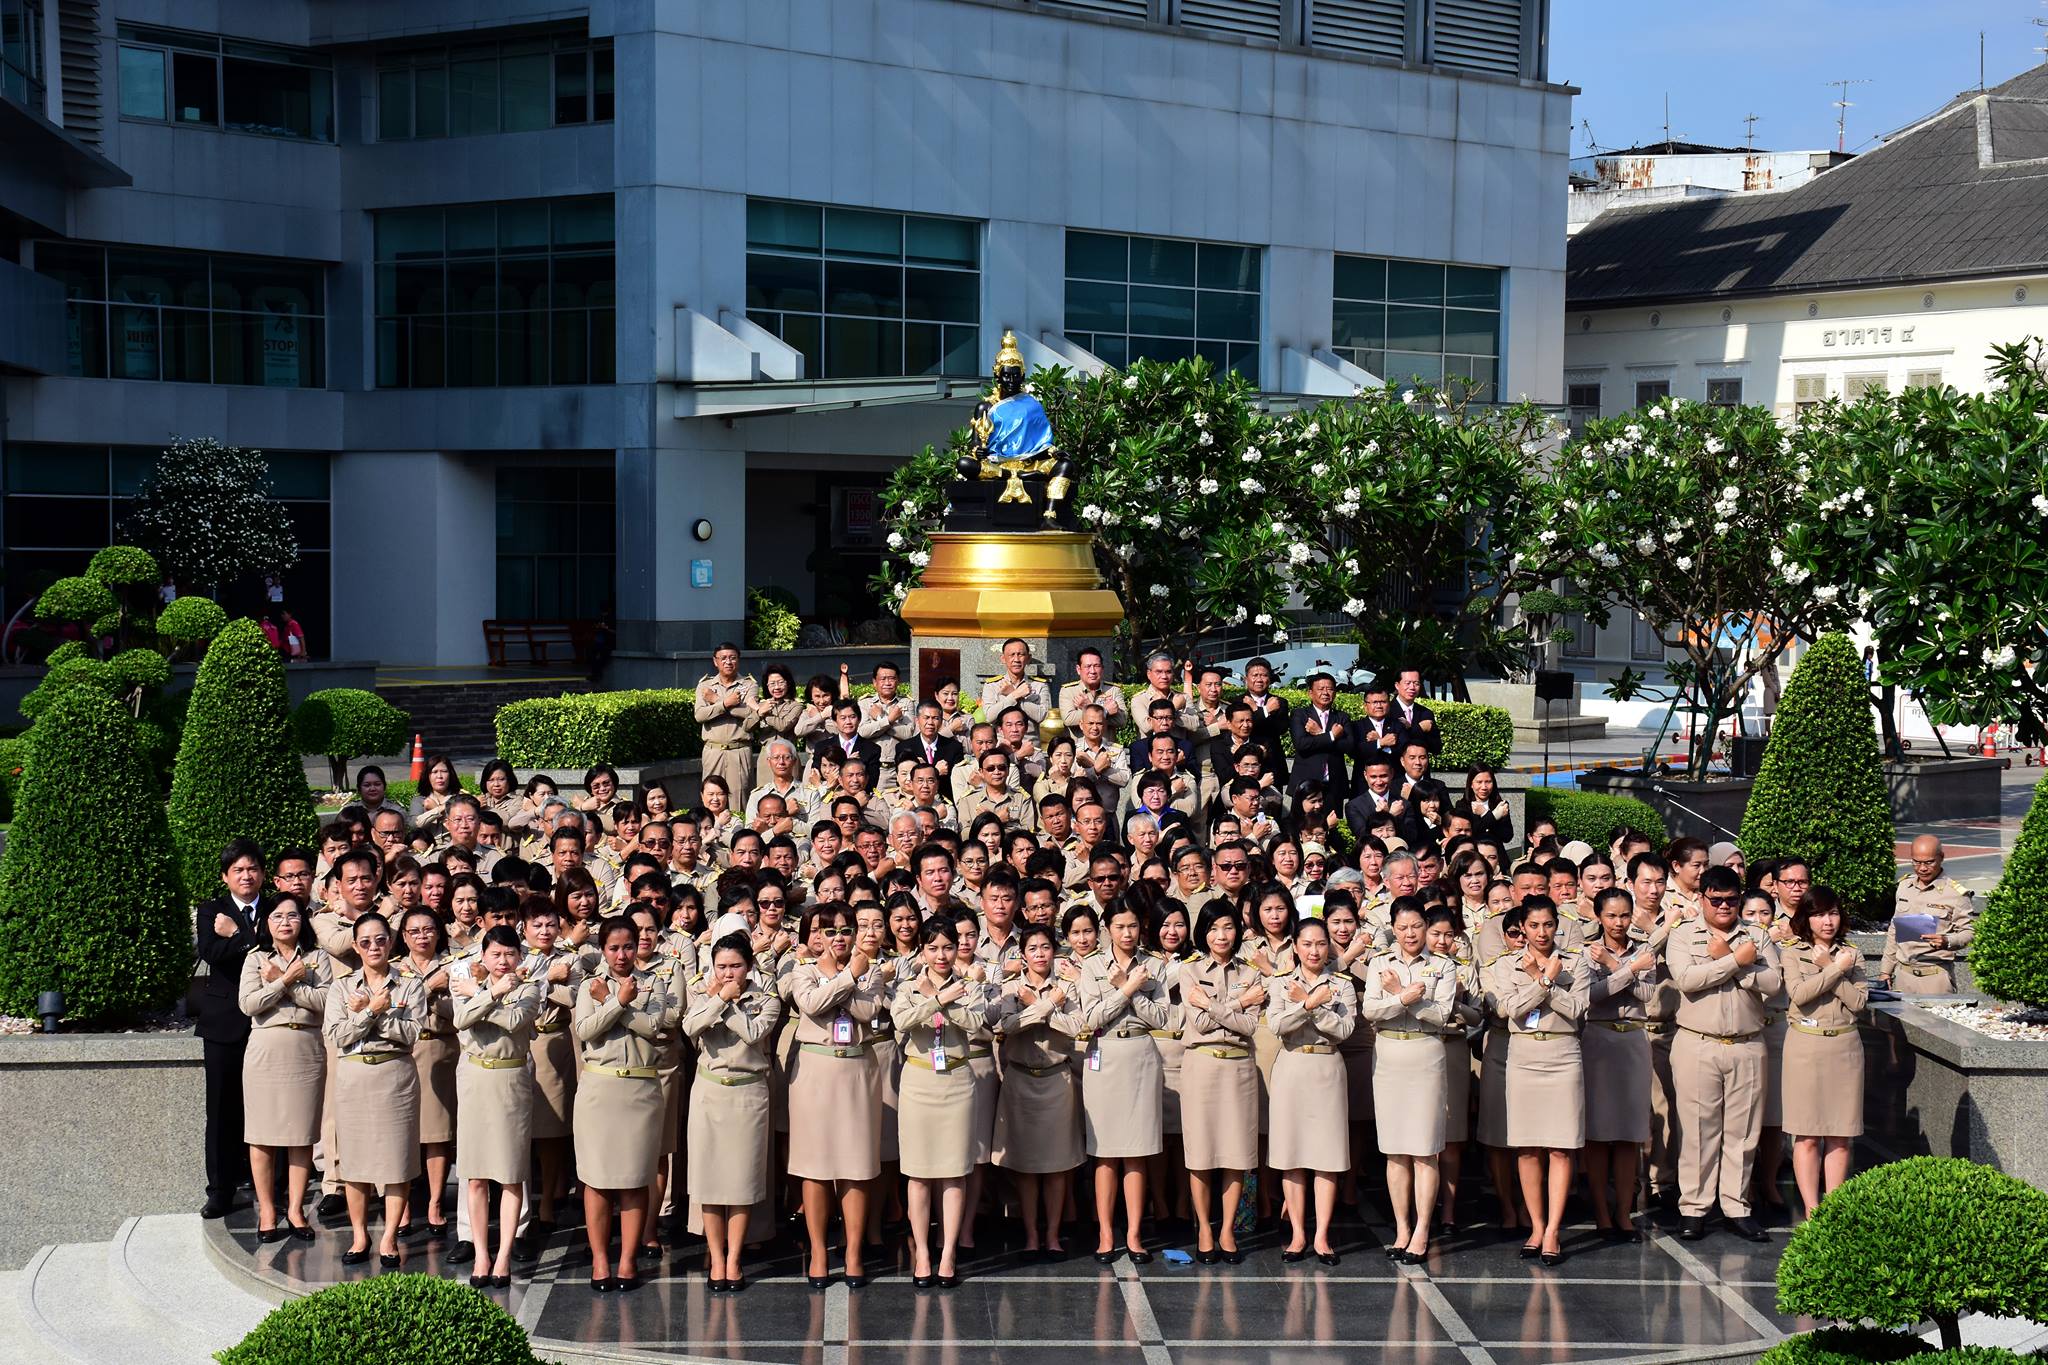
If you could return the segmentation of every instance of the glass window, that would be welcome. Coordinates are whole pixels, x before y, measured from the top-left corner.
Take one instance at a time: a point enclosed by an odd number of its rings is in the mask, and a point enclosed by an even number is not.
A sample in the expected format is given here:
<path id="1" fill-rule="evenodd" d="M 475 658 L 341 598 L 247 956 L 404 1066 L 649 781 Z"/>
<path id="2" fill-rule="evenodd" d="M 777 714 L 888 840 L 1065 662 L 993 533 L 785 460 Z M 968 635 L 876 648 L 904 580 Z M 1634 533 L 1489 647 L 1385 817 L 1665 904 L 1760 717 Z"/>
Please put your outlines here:
<path id="1" fill-rule="evenodd" d="M 122 117 L 162 121 L 166 118 L 166 72 L 167 54 L 161 50 L 135 47 L 123 44 L 119 50 L 120 109 Z"/>
<path id="2" fill-rule="evenodd" d="M 503 128 L 508 132 L 535 130 L 551 126 L 553 121 L 551 90 L 552 62 L 546 49 L 532 51 L 508 51 L 501 57 L 500 76 L 503 93 Z"/>
<path id="3" fill-rule="evenodd" d="M 378 387 L 507 386 L 608 383 L 614 379 L 616 271 L 610 196 L 384 212 L 376 216 L 375 344 Z"/>
<path id="4" fill-rule="evenodd" d="M 1388 382 L 1464 383 L 1481 399 L 1496 395 L 1499 385 L 1501 270 L 1384 258 L 1337 255 L 1333 275 L 1332 347 L 1341 355 Z"/>
<path id="5" fill-rule="evenodd" d="M 611 468 L 595 466 L 501 467 L 497 473 L 496 615 L 503 620 L 596 618 L 613 598 L 616 503 Z"/>
<path id="6" fill-rule="evenodd" d="M 979 223 L 756 199 L 748 201 L 747 317 L 802 353 L 811 376 L 860 377 L 927 374 L 972 375 L 979 371 Z"/>
<path id="7" fill-rule="evenodd" d="M 449 66 L 449 135 L 458 136 L 498 132 L 500 124 L 497 59 L 493 56 L 451 62 Z"/>
<path id="8" fill-rule="evenodd" d="M 384 52 L 378 87 L 380 141 L 525 131 L 612 119 L 611 44 L 569 29 L 553 36 L 447 47 L 406 48 Z"/>
<path id="9" fill-rule="evenodd" d="M 1638 381 L 1634 387 L 1635 407 L 1641 408 L 1670 396 L 1670 383 L 1664 379 L 1652 381 Z"/>
<path id="10" fill-rule="evenodd" d="M 122 23 L 119 32 L 120 109 L 123 117 L 212 127 L 267 136 L 326 141 L 334 139 L 332 61 L 321 55 L 297 49 Z"/>
<path id="11" fill-rule="evenodd" d="M 1719 406 L 1740 406 L 1743 401 L 1743 381 L 1739 378 L 1721 378 L 1706 381 L 1706 400 L 1709 404 Z"/>
<path id="12" fill-rule="evenodd" d="M 37 243 L 36 269 L 66 282 L 69 373 L 78 376 L 285 387 L 321 387 L 324 383 L 324 266 L 260 258 L 100 247 L 73 243 Z M 381 266 L 378 281 L 379 294 L 397 296 L 403 284 L 391 274 L 406 267 Z"/>
<path id="13" fill-rule="evenodd" d="M 1119 236 L 1073 230 L 1067 232 L 1066 335 L 1109 365 L 1121 367 L 1139 359 L 1173 360 L 1204 356 L 1219 370 L 1233 369 L 1256 381 L 1261 310 L 1261 248 L 1160 238 Z"/>
<path id="14" fill-rule="evenodd" d="M 224 126 L 232 130 L 323 141 L 332 140 L 331 77 L 327 71 L 269 61 L 257 61 L 228 57 L 223 63 Z"/>
<path id="15" fill-rule="evenodd" d="M 172 107 L 175 122 L 217 126 L 219 122 L 219 90 L 218 59 L 214 56 L 177 51 L 172 53 L 173 91 Z"/>
<path id="16" fill-rule="evenodd" d="M 378 76 L 378 137 L 380 141 L 408 139 L 413 136 L 413 72 L 409 69 L 381 71 Z"/>

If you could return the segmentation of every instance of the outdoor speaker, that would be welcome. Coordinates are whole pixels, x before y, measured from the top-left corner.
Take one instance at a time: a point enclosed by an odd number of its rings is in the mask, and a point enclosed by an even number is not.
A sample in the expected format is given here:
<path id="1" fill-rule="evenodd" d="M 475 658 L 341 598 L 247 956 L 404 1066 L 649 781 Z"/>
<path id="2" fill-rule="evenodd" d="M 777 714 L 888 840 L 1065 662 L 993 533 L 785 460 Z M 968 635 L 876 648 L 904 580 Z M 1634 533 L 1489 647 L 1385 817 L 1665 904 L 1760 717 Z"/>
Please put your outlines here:
<path id="1" fill-rule="evenodd" d="M 1567 670 L 1539 670 L 1535 673 L 1534 688 L 1536 699 L 1548 702 L 1569 701 L 1575 696 L 1576 676 Z"/>

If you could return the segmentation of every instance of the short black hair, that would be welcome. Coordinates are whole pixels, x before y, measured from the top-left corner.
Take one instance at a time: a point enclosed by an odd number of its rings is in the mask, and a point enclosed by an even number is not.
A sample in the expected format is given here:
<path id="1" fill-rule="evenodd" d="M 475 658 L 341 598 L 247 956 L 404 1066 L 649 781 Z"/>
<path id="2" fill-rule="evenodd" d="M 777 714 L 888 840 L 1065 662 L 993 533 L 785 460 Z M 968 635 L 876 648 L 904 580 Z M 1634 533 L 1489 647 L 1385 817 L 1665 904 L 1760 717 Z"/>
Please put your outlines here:
<path id="1" fill-rule="evenodd" d="M 238 862 L 245 858 L 253 859 L 261 872 L 265 867 L 265 858 L 260 845 L 253 838 L 239 837 L 228 841 L 220 856 L 220 872 L 224 875 Z"/>

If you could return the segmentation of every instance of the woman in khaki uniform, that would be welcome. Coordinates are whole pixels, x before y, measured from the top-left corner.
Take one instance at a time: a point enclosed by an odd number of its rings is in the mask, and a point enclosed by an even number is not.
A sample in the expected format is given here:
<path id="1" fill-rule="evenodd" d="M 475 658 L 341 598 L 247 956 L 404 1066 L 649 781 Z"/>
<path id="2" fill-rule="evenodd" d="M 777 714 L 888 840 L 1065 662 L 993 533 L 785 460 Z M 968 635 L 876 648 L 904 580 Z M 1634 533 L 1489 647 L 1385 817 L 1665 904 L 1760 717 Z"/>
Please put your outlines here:
<path id="1" fill-rule="evenodd" d="M 1532 896 L 1522 906 L 1527 947 L 1521 955 L 1504 955 L 1490 966 L 1484 979 L 1490 1006 L 1509 1028 L 1506 1086 L 1509 1144 L 1515 1148 L 1524 1202 L 1533 1227 L 1530 1241 L 1521 1248 L 1525 1258 L 1539 1255 L 1546 1266 L 1561 1263 L 1561 1222 L 1571 1183 L 1575 1152 L 1585 1144 L 1585 1091 L 1579 1029 L 1588 1004 L 1590 978 L 1575 954 L 1565 954 L 1557 946 L 1558 912 L 1547 896 Z"/>
<path id="2" fill-rule="evenodd" d="M 1790 1010 L 1784 1060 L 1784 1129 L 1795 1135 L 1794 1169 L 1808 1216 L 1822 1197 L 1849 1177 L 1854 1139 L 1862 1133 L 1864 1069 L 1858 1016 L 1869 1000 L 1861 951 L 1846 940 L 1846 920 L 1837 896 L 1827 887 L 1813 886 L 1802 899 L 1790 922 L 1795 939 L 1781 954 Z"/>
<path id="3" fill-rule="evenodd" d="M 545 993 L 534 1022 L 534 1036 L 530 1050 L 532 1077 L 529 1129 L 537 1171 L 530 1180 L 527 1195 L 532 1204 L 528 1246 L 537 1246 L 553 1231 L 557 1221 L 556 1203 L 565 1189 L 578 1065 L 576 1043 L 568 1029 L 580 978 L 575 954 L 559 945 L 560 916 L 548 899 L 534 895 L 527 900 L 524 912 L 524 930 L 527 953 L 521 967 L 527 979 L 541 984 Z"/>
<path id="4" fill-rule="evenodd" d="M 1358 1026 L 1337 1047 L 1346 1072 L 1346 1101 L 1354 1163 L 1344 1174 L 1339 1198 L 1347 1205 L 1358 1204 L 1356 1155 L 1372 1148 L 1368 1131 L 1372 1121 L 1372 1029 Z M 1370 937 L 1363 934 L 1354 894 L 1345 887 L 1326 893 L 1323 921 L 1331 939 L 1332 970 L 1346 976 L 1352 983 L 1355 997 L 1362 998 L 1365 990 L 1362 975 L 1371 958 Z"/>
<path id="5" fill-rule="evenodd" d="M 1394 947 L 1372 959 L 1364 973 L 1366 990 L 1358 1005 L 1361 1019 L 1375 1026 L 1373 1085 L 1378 1145 L 1387 1162 L 1386 1176 L 1396 1233 L 1387 1250 L 1389 1258 L 1416 1265 L 1424 1262 L 1437 1195 L 1439 1159 L 1445 1135 L 1445 1052 L 1440 1035 L 1453 1016 L 1457 987 L 1455 963 L 1432 955 L 1426 948 L 1426 923 L 1421 902 L 1406 896 L 1396 898 L 1389 911 Z"/>
<path id="6" fill-rule="evenodd" d="M 1071 1173 L 1082 1161 L 1078 1086 L 1071 1062 L 1073 1039 L 1081 1030 L 1076 990 L 1054 975 L 1055 942 L 1050 928 L 1029 925 L 1019 933 L 1025 970 L 1004 983 L 987 1020 L 1002 1039 L 1003 1080 L 996 1123 L 994 1163 L 1010 1172 L 1016 1186 L 1027 1261 L 1061 1255 L 1060 1229 Z"/>
<path id="7" fill-rule="evenodd" d="M 772 1127 L 767 1079 L 772 1062 L 771 1049 L 783 1004 L 752 975 L 755 958 L 746 933 L 730 933 L 713 945 L 712 973 L 695 995 L 681 1027 L 698 1049 L 698 1082 L 691 1087 L 686 1181 L 691 1199 L 700 1205 L 708 1255 L 707 1276 L 712 1290 L 739 1292 L 746 1284 L 739 1265 L 753 1206 L 768 1200 Z"/>
<path id="8" fill-rule="evenodd" d="M 461 1046 L 456 1164 L 465 1183 L 473 1240 L 479 1249 L 478 1272 L 470 1276 L 472 1287 L 507 1287 L 529 1165 L 533 1103 L 529 1066 L 534 1024 L 545 1000 L 545 982 L 522 977 L 522 946 L 517 932 L 501 924 L 485 932 L 475 970 L 452 981 L 453 1021 Z M 497 1248 L 486 1274 L 483 1253 L 490 1249 L 489 1186 L 500 1185 Z"/>
<path id="9" fill-rule="evenodd" d="M 662 951 L 661 916 L 652 906 L 635 903 L 625 912 L 636 928 L 635 971 L 652 975 L 670 1004 L 662 1018 L 658 1046 L 657 1077 L 662 1085 L 662 1123 L 661 1144 L 654 1176 L 648 1188 L 648 1216 L 642 1235 L 641 1250 L 657 1258 L 663 1247 L 657 1232 L 671 1185 L 670 1170 L 681 1144 L 683 1115 L 690 1086 L 693 1058 L 680 1026 L 695 973 L 691 963 Z"/>
<path id="10" fill-rule="evenodd" d="M 922 971 L 898 985 L 890 1008 L 903 1052 L 904 1069 L 901 1081 L 901 1165 L 908 1182 L 908 1211 L 912 1237 L 914 1285 L 922 1289 L 934 1283 L 934 1264 L 928 1240 L 936 1192 L 942 1237 L 936 1268 L 937 1283 L 949 1289 L 960 1282 L 955 1261 L 966 1203 L 965 1182 L 975 1163 L 975 1080 L 965 1060 L 971 1034 L 985 1025 L 986 1013 L 979 987 L 958 974 L 958 932 L 950 916 L 936 914 L 925 921 Z"/>
<path id="11" fill-rule="evenodd" d="M 392 968 L 393 928 L 382 915 L 370 910 L 351 925 L 351 945 L 361 965 L 331 981 L 324 1010 L 323 1037 L 338 1053 L 333 1085 L 338 1147 L 353 1240 L 342 1263 L 357 1265 L 368 1259 L 367 1206 L 373 1190 L 381 1195 L 385 1220 L 378 1258 L 385 1269 L 399 1265 L 398 1239 L 407 1188 L 420 1169 L 418 1074 L 409 1058 L 428 1008 L 420 981 L 401 978 Z"/>
<path id="12" fill-rule="evenodd" d="M 1504 954 L 1520 955 L 1526 944 L 1524 917 L 1519 906 L 1508 906 L 1489 920 L 1489 928 L 1500 937 L 1501 952 L 1474 951 L 1480 985 L 1473 993 L 1484 1009 L 1486 1027 L 1480 1039 L 1479 1095 L 1477 1105 L 1477 1140 L 1485 1151 L 1494 1190 L 1500 1207 L 1499 1226 L 1503 1232 L 1529 1232 L 1514 1153 L 1507 1138 L 1506 1072 L 1510 1042 L 1506 1026 L 1485 1000 L 1484 975 L 1496 959 Z M 1512 885 L 1503 881 L 1489 887 L 1489 904 L 1505 904 Z M 1468 931 L 1468 939 L 1477 945 L 1477 938 Z"/>
<path id="13" fill-rule="evenodd" d="M 1185 1047 L 1180 1030 L 1179 973 L 1183 965 L 1198 958 L 1192 939 L 1192 918 L 1182 901 L 1163 896 L 1144 939 L 1163 985 L 1172 1015 L 1168 1027 L 1151 1032 L 1162 1069 L 1162 1149 L 1149 1163 L 1148 1186 L 1156 1223 L 1187 1218 L 1186 1185 L 1176 1177 L 1183 1168 L 1181 1144 L 1180 1070 Z"/>
<path id="14" fill-rule="evenodd" d="M 258 1209 L 258 1239 L 268 1245 L 289 1236 L 310 1241 L 315 1234 L 304 1220 L 304 1203 L 312 1166 L 312 1148 L 318 1137 L 326 1061 L 320 1033 L 322 1011 L 331 975 L 331 962 L 312 945 L 302 900 L 284 895 L 273 904 L 265 918 L 270 942 L 244 957 L 237 1003 L 252 1025 L 243 1066 L 245 1133 Z M 286 1228 L 278 1226 L 275 1192 L 276 1152 L 283 1149 L 287 1172 Z"/>
<path id="15" fill-rule="evenodd" d="M 634 968 L 639 933 L 630 919 L 615 916 L 602 921 L 595 936 L 602 956 L 601 967 L 579 984 L 572 1020 L 581 1063 L 573 1114 L 577 1173 L 583 1184 L 587 1237 L 592 1256 L 591 1289 L 598 1293 L 638 1289 L 636 1260 L 647 1213 L 647 1191 L 659 1162 L 662 1094 L 657 1070 L 664 1019 L 672 1005 L 654 977 Z M 619 1213 L 621 1275 L 613 1277 L 610 1244 L 614 1209 Z"/>
<path id="16" fill-rule="evenodd" d="M 869 1280 L 862 1263 L 870 1184 L 880 1173 L 880 1078 L 868 1055 L 872 1026 L 882 1008 L 880 980 L 870 973 L 871 962 L 854 947 L 854 910 L 842 902 L 816 905 L 806 916 L 800 939 L 822 935 L 823 953 L 816 961 L 795 967 L 790 978 L 790 1002 L 799 1014 L 798 1047 L 787 1084 L 790 1119 L 789 1173 L 803 1181 L 803 1208 L 809 1239 L 808 1278 L 813 1289 L 829 1284 L 827 1251 L 832 1198 L 836 1187 L 843 1224 L 848 1288 L 863 1288 Z"/>
<path id="17" fill-rule="evenodd" d="M 1333 1266 L 1340 1262 L 1328 1239 L 1341 1174 L 1350 1168 L 1349 1132 L 1344 1065 L 1336 1048 L 1357 1026 L 1357 1000 L 1348 976 L 1331 972 L 1331 939 L 1323 921 L 1312 919 L 1300 924 L 1293 941 L 1297 969 L 1272 983 L 1278 994 L 1266 1016 L 1283 1049 L 1275 1064 L 1270 1109 L 1269 1161 L 1283 1175 L 1285 1208 L 1292 1235 L 1282 1260 L 1297 1263 L 1308 1254 L 1306 1223 L 1312 1174 L 1315 1221 L 1314 1250 L 1321 1264 Z"/>
<path id="18" fill-rule="evenodd" d="M 980 921 L 976 913 L 956 905 L 949 916 L 956 933 L 956 974 L 969 984 L 969 1003 L 980 1011 L 981 1021 L 968 1028 L 964 1057 L 975 1087 L 972 1124 L 974 1164 L 965 1182 L 965 1208 L 980 1209 L 984 1177 L 993 1158 L 994 1136 L 1001 1085 L 995 1054 L 995 1037 L 986 1020 L 1000 988 L 1003 972 L 1000 960 L 982 960 L 978 953 Z M 970 1215 L 963 1225 L 959 1246 L 964 1251 L 974 1251 L 974 1218 Z"/>
<path id="19" fill-rule="evenodd" d="M 1442 1030 L 1446 1064 L 1445 1093 L 1446 1123 L 1444 1148 L 1438 1163 L 1438 1232 L 1447 1234 L 1455 1229 L 1455 1209 L 1464 1148 L 1470 1139 L 1474 1058 L 1470 1040 L 1473 1032 L 1484 1026 L 1485 1016 L 1477 965 L 1471 958 L 1467 941 L 1459 931 L 1457 916 L 1447 907 L 1437 906 L 1426 914 L 1425 945 L 1432 955 L 1454 963 L 1457 986 L 1451 1018 Z"/>
<path id="20" fill-rule="evenodd" d="M 441 1206 L 456 1137 L 456 1068 L 460 1051 L 455 1032 L 445 931 L 436 916 L 424 907 L 413 907 L 396 918 L 405 954 L 394 963 L 400 977 L 419 982 L 428 1006 L 411 1055 L 420 1080 L 420 1131 L 428 1199 L 426 1230 L 430 1240 L 443 1240 L 448 1230 Z M 404 1223 L 409 1230 L 412 1210 L 408 1207 Z"/>
<path id="21" fill-rule="evenodd" d="M 1180 980 L 1184 1009 L 1182 1081 L 1183 1141 L 1197 1234 L 1196 1261 L 1242 1263 L 1242 1253 L 1235 1244 L 1234 1224 L 1245 1172 L 1256 1168 L 1258 1157 L 1259 1082 L 1251 1042 L 1267 993 L 1266 980 L 1254 966 L 1238 958 L 1239 924 L 1236 911 L 1221 900 L 1210 902 L 1198 918 L 1195 936 L 1208 955 L 1182 969 Z M 1213 1232 L 1211 1190 L 1216 1172 L 1221 1172 L 1221 1219 Z"/>
<path id="22" fill-rule="evenodd" d="M 1586 1131 L 1585 1159 L 1596 1227 L 1610 1240 L 1640 1243 L 1644 1238 L 1634 1225 L 1639 1149 L 1650 1140 L 1651 1050 L 1646 1030 L 1647 1008 L 1657 988 L 1657 955 L 1632 937 L 1633 903 L 1630 893 L 1613 887 L 1596 894 L 1593 911 L 1600 938 L 1581 955 L 1581 964 L 1591 987 L 1583 1037 Z"/>
<path id="23" fill-rule="evenodd" d="M 767 761 L 766 747 L 771 740 L 781 738 L 789 740 L 801 754 L 803 741 L 796 736 L 796 728 L 805 711 L 803 700 L 797 696 L 793 676 L 786 667 L 777 664 L 766 667 L 761 676 L 762 694 L 742 712 L 744 737 L 753 745 L 756 755 L 753 786 L 757 788 L 769 785 L 774 778 Z M 736 1274 L 727 1278 L 740 1279 Z"/>
<path id="24" fill-rule="evenodd" d="M 1161 963 L 1143 952 L 1141 914 L 1135 905 L 1119 899 L 1108 918 L 1106 949 L 1096 950 L 1095 916 L 1084 905 L 1068 909 L 1062 922 L 1070 952 L 1085 954 L 1077 959 L 1082 1012 L 1081 1094 L 1085 1149 L 1098 1162 L 1094 1178 L 1099 1264 L 1112 1264 L 1118 1254 L 1113 1240 L 1115 1204 L 1121 1187 L 1126 1218 L 1125 1248 L 1135 1264 L 1149 1263 L 1151 1255 L 1142 1245 L 1140 1225 L 1145 1207 L 1145 1162 L 1162 1151 L 1163 1069 L 1152 1031 L 1172 1028 L 1173 1014 L 1160 973 Z"/>

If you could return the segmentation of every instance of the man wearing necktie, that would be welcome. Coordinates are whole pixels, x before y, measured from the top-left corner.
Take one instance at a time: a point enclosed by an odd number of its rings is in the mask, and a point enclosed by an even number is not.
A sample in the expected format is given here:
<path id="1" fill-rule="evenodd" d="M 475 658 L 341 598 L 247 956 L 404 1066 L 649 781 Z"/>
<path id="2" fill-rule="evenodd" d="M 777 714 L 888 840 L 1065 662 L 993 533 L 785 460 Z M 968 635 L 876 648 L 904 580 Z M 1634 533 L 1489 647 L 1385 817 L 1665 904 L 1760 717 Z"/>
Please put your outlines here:
<path id="1" fill-rule="evenodd" d="M 1394 687 L 1397 717 L 1410 733 L 1407 738 L 1422 742 L 1432 757 L 1441 753 L 1443 741 L 1433 710 L 1418 700 L 1423 686 L 1420 669 L 1404 668 L 1397 673 Z"/>
<path id="2" fill-rule="evenodd" d="M 1334 706 L 1335 679 L 1327 672 L 1318 672 L 1307 679 L 1311 705 L 1293 713 L 1291 723 L 1295 758 L 1290 787 L 1297 792 L 1309 783 L 1320 783 L 1326 786 L 1330 803 L 1341 808 L 1350 798 L 1345 756 L 1352 749 L 1352 719 Z"/>
<path id="3" fill-rule="evenodd" d="M 187 1006 L 203 1046 L 206 1109 L 205 1146 L 207 1189 L 202 1217 L 223 1218 L 234 1206 L 236 1190 L 250 1178 L 244 1129 L 242 1068 L 251 1023 L 239 1008 L 238 995 L 244 958 L 264 941 L 269 902 L 262 896 L 265 874 L 263 851 L 254 841 L 244 838 L 230 842 L 219 860 L 225 893 L 198 905 L 195 914 L 196 957 L 206 971 L 194 975 Z"/>

